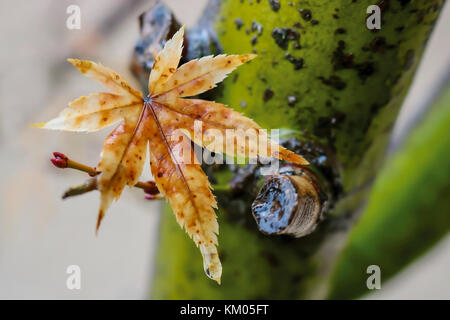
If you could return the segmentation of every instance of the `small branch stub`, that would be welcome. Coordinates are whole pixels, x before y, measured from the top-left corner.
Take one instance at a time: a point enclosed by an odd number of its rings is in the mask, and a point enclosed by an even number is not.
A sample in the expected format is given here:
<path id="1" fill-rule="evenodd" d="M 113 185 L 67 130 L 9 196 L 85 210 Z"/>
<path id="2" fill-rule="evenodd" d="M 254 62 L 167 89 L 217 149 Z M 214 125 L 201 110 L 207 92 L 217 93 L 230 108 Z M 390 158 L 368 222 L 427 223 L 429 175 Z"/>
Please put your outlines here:
<path id="1" fill-rule="evenodd" d="M 62 199 L 66 199 L 66 198 L 74 196 L 83 194 L 97 189 L 97 180 L 95 177 L 87 180 L 83 183 L 79 185 L 71 187 L 63 193 Z"/>
<path id="2" fill-rule="evenodd" d="M 280 168 L 279 173 L 268 178 L 261 189 L 252 205 L 252 212 L 260 231 L 265 234 L 270 235 L 277 235 L 284 234 L 291 235 L 295 237 L 302 237 L 314 231 L 320 219 L 326 198 L 323 193 L 319 190 L 314 174 L 305 168 L 289 165 Z"/>

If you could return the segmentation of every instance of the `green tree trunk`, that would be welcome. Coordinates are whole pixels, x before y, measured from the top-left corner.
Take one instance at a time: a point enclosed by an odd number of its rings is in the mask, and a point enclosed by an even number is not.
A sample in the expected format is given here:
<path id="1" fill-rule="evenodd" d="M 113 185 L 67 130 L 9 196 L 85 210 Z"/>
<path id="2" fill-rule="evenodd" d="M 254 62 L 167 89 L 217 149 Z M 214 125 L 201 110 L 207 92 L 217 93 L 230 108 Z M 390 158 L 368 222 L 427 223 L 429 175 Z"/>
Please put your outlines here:
<path id="1" fill-rule="evenodd" d="M 367 8 L 373 1 L 324 0 L 292 1 L 223 0 L 217 8 L 217 14 L 208 13 L 222 49 L 226 54 L 255 52 L 259 55 L 256 60 L 234 72 L 216 92 L 215 100 L 225 103 L 254 119 L 263 127 L 284 129 L 301 144 L 301 151 L 318 170 L 331 187 L 330 208 L 324 214 L 324 220 L 312 234 L 299 239 L 286 236 L 266 236 L 259 232 L 250 210 L 251 194 L 244 192 L 220 193 L 219 234 L 219 253 L 223 262 L 222 285 L 218 285 L 205 277 L 199 252 L 177 224 L 173 215 L 168 208 L 162 213 L 160 235 L 152 293 L 152 298 L 223 299 L 253 299 L 262 298 L 281 299 L 320 298 L 328 296 L 330 279 L 337 258 L 366 199 L 372 183 L 383 162 L 387 142 L 400 107 L 408 89 L 428 38 L 444 1 L 380 1 L 381 15 L 381 30 L 369 30 L 366 26 Z M 230 171 L 222 170 L 213 177 L 219 185 L 227 185 L 231 176 Z"/>
<path id="2" fill-rule="evenodd" d="M 375 263 L 381 268 L 383 281 L 393 275 L 401 268 L 415 259 L 448 233 L 450 229 L 450 200 L 448 196 L 450 192 L 450 166 L 448 165 L 450 157 L 450 141 L 449 137 L 450 117 L 450 86 L 448 82 L 437 102 L 401 148 L 386 165 L 376 182 L 367 208 L 360 220 L 351 232 L 346 246 L 342 252 L 332 276 L 329 298 L 353 298 L 369 292 L 366 286 L 367 274 L 366 267 Z"/>

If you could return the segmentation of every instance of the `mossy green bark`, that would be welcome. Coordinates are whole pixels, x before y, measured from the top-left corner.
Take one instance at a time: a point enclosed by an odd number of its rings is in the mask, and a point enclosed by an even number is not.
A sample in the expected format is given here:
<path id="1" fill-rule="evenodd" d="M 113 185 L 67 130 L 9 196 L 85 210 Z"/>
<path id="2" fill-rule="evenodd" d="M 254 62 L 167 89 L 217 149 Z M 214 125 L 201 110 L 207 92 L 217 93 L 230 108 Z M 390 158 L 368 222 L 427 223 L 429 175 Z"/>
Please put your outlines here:
<path id="1" fill-rule="evenodd" d="M 221 287 L 209 280 L 203 273 L 200 254 L 195 246 L 179 228 L 170 210 L 164 211 L 161 221 L 161 242 L 156 259 L 157 264 L 152 293 L 152 298 L 245 299 L 267 298 L 278 299 L 318 298 L 327 296 L 328 280 L 335 260 L 350 228 L 356 211 L 365 201 L 369 186 L 382 162 L 386 145 L 393 125 L 443 1 L 383 1 L 381 30 L 371 31 L 366 28 L 366 9 L 373 1 L 279 1 L 281 7 L 276 11 L 267 0 L 251 1 L 222 1 L 215 26 L 223 51 L 228 54 L 256 52 L 259 56 L 249 64 L 241 67 L 227 78 L 215 98 L 254 119 L 263 127 L 289 129 L 298 139 L 315 143 L 326 149 L 338 170 L 337 176 L 343 187 L 342 196 L 316 232 L 304 238 L 268 237 L 261 234 L 255 224 L 243 223 L 227 214 L 219 212 L 219 253 L 223 261 L 223 275 Z M 251 212 L 244 212 L 250 218 Z"/>
<path id="2" fill-rule="evenodd" d="M 224 83 L 223 95 L 219 100 L 257 120 L 264 128 L 286 128 L 296 130 L 302 138 L 328 146 L 336 153 L 338 162 L 342 167 L 343 188 L 350 190 L 371 178 L 381 163 L 386 142 L 423 50 L 426 41 L 439 11 L 442 1 L 386 1 L 381 14 L 382 21 L 381 30 L 373 31 L 366 28 L 367 8 L 374 1 L 280 1 L 280 10 L 273 11 L 268 1 L 263 0 L 258 3 L 254 1 L 225 1 L 222 5 L 216 27 L 220 41 L 225 53 L 245 53 L 254 51 L 260 56 L 246 66 L 235 71 Z M 286 37 L 295 38 L 297 32 L 299 40 L 284 40 L 286 50 L 276 44 L 277 31 L 288 27 Z M 304 62 L 297 71 L 287 54 Z M 262 34 L 258 36 L 258 30 L 252 31 L 252 23 L 262 25 Z M 289 96 L 296 97 L 295 105 L 288 105 Z M 269 99 L 264 99 L 266 89 L 274 93 Z M 310 18 L 303 18 L 306 9 L 310 12 Z M 256 36 L 257 41 L 253 46 L 252 38 Z"/>
<path id="3" fill-rule="evenodd" d="M 282 299 L 288 297 L 296 297 L 303 292 L 304 286 L 300 280 L 307 276 L 315 269 L 309 262 L 298 264 L 302 257 L 302 253 L 293 250 L 291 245 L 294 240 L 286 239 L 286 246 L 280 245 L 280 242 L 262 236 L 256 232 L 250 232 L 243 226 L 227 223 L 223 214 L 219 211 L 220 239 L 219 250 L 224 270 L 221 285 L 208 280 L 203 272 L 201 255 L 196 247 L 189 242 L 186 236 L 180 229 L 170 208 L 166 207 L 162 214 L 161 229 L 161 239 L 170 238 L 170 241 L 161 241 L 158 253 L 156 257 L 156 271 L 151 298 L 157 299 L 264 299 L 269 297 L 275 299 Z M 274 273 L 275 269 L 277 273 L 276 280 Z"/>

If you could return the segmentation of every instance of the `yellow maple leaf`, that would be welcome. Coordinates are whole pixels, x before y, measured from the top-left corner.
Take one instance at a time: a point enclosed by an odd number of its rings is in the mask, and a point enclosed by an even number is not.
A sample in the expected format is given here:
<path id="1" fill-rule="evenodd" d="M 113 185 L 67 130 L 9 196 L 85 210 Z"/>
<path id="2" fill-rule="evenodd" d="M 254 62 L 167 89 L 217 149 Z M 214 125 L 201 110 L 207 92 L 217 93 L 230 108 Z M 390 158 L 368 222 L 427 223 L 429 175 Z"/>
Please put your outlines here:
<path id="1" fill-rule="evenodd" d="M 113 93 L 102 92 L 81 97 L 74 101 L 54 119 L 36 126 L 49 129 L 92 132 L 119 122 L 118 126 L 106 138 L 97 168 L 100 173 L 98 188 L 101 194 L 101 202 L 98 215 L 97 230 L 112 201 L 119 198 L 125 185 L 134 186 L 142 172 L 149 144 L 151 169 L 158 189 L 170 203 L 178 222 L 186 231 L 200 249 L 206 275 L 220 283 L 222 269 L 217 250 L 219 229 L 214 209 L 217 205 L 207 178 L 191 150 L 188 157 L 194 161 L 180 161 L 175 155 L 175 150 L 183 143 L 170 137 L 179 129 L 183 129 L 192 140 L 195 133 L 195 120 L 202 120 L 202 139 L 196 142 L 212 151 L 224 151 L 223 144 L 230 143 L 237 146 L 239 142 L 246 142 L 244 148 L 235 148 L 233 155 L 249 156 L 252 152 L 256 155 L 267 155 L 304 165 L 309 163 L 300 156 L 276 144 L 263 134 L 259 138 L 239 135 L 233 136 L 230 141 L 216 141 L 214 132 L 224 133 L 228 129 L 251 129 L 263 133 L 260 127 L 250 119 L 222 104 L 198 99 L 183 99 L 206 91 L 212 88 L 238 66 L 256 57 L 254 54 L 209 56 L 193 60 L 177 68 L 181 57 L 184 32 L 183 26 L 165 45 L 163 50 L 157 55 L 148 83 L 149 94 L 145 99 L 141 92 L 133 88 L 120 76 L 112 70 L 94 62 L 84 60 L 68 59 L 82 73 L 100 82 Z M 258 142 L 267 142 L 267 150 L 260 150 Z"/>

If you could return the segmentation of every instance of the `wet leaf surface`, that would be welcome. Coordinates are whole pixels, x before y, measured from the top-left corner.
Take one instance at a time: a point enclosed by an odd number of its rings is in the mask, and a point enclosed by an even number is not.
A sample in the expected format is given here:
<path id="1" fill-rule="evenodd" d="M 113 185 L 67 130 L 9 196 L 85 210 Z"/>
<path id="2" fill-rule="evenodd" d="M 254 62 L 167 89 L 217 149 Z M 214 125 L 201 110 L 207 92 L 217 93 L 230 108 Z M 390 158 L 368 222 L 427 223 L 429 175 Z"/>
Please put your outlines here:
<path id="1" fill-rule="evenodd" d="M 182 98 L 196 95 L 211 89 L 237 67 L 256 57 L 252 55 L 209 56 L 193 60 L 177 68 L 182 54 L 184 29 L 182 27 L 165 45 L 163 50 L 156 56 L 149 80 L 149 96 L 144 98 L 141 92 L 133 88 L 119 75 L 112 70 L 94 62 L 74 59 L 68 59 L 82 73 L 100 82 L 113 93 L 100 92 L 76 99 L 54 119 L 36 126 L 49 129 L 84 132 L 92 132 L 117 123 L 116 127 L 105 140 L 97 170 L 101 172 L 98 185 L 101 196 L 97 230 L 112 201 L 119 198 L 125 185 L 134 186 L 142 172 L 149 144 L 151 169 L 159 190 L 170 203 L 179 224 L 183 227 L 199 248 L 203 257 L 205 273 L 220 284 L 222 269 L 217 250 L 219 229 L 214 209 L 217 205 L 208 180 L 193 152 L 190 140 L 214 152 L 225 152 L 244 157 L 270 156 L 304 165 L 309 164 L 302 157 L 274 143 L 255 122 L 222 104 L 203 100 Z M 179 129 L 190 139 L 175 139 Z M 201 132 L 195 128 L 195 120 L 201 120 Z M 236 131 L 230 138 L 225 134 L 230 128 Z M 247 135 L 245 130 L 253 130 L 255 135 Z M 228 137 L 221 140 L 218 136 Z M 181 151 L 183 157 L 178 156 Z"/>

